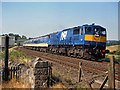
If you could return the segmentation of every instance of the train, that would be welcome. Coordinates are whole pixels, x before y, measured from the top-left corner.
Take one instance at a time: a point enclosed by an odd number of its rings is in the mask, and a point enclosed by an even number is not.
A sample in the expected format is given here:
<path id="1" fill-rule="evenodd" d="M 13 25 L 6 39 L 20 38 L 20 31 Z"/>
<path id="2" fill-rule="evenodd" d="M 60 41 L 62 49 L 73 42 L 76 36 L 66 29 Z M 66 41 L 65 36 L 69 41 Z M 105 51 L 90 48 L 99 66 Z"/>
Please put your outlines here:
<path id="1" fill-rule="evenodd" d="M 110 51 L 106 50 L 106 39 L 107 35 L 106 28 L 103 27 L 103 26 L 92 24 L 90 25 L 86 24 L 84 25 L 71 28 L 69 28 L 59 31 L 42 36 L 32 39 L 28 40 L 24 42 L 23 43 L 23 47 L 28 48 L 26 49 L 31 49 L 43 52 L 49 52 L 53 54 L 58 54 L 70 56 L 75 57 L 89 59 L 91 60 L 92 59 L 98 60 L 99 59 L 105 58 L 105 54 L 109 52 Z"/>

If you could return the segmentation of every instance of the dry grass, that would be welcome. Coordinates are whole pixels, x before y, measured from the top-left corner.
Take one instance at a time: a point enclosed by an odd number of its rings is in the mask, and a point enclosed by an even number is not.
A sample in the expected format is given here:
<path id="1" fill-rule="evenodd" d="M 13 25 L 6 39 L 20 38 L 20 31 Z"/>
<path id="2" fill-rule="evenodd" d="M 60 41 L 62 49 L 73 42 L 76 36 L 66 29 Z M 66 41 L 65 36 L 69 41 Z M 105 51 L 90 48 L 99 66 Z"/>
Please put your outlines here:
<path id="1" fill-rule="evenodd" d="M 18 81 L 20 82 L 16 81 L 16 79 L 12 79 L 12 80 L 7 82 L 3 81 L 2 86 L 2 88 L 30 88 L 30 83 L 26 83 L 26 85 L 23 81 L 23 80 Z"/>
<path id="2" fill-rule="evenodd" d="M 56 84 L 49 88 L 67 88 L 65 86 L 60 83 L 59 83 L 57 84 Z"/>
<path id="3" fill-rule="evenodd" d="M 120 51 L 120 45 L 115 45 L 111 46 L 107 46 L 106 49 L 110 50 L 110 52 L 116 51 Z"/>
<path id="4" fill-rule="evenodd" d="M 22 88 L 20 89 L 25 88 L 30 88 L 30 83 L 24 84 L 22 81 L 18 82 L 14 79 L 8 82 L 3 82 L 2 84 L 2 88 Z M 50 89 L 55 88 L 61 88 L 59 89 L 64 88 L 62 89 L 67 88 L 60 83 L 57 83 L 59 84 L 56 84 L 49 88 L 52 88 Z"/>
<path id="5" fill-rule="evenodd" d="M 19 46 L 14 46 L 16 47 L 9 48 L 9 51 L 11 51 L 18 47 Z"/>

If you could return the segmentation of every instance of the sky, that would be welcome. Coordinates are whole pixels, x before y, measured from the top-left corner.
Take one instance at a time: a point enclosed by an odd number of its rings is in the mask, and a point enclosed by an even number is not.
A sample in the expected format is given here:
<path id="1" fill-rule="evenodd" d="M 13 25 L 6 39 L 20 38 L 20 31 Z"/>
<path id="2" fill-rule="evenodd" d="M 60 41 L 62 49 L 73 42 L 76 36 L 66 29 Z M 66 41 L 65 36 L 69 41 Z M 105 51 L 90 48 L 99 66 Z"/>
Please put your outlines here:
<path id="1" fill-rule="evenodd" d="M 62 30 L 67 28 L 85 24 L 90 24 L 94 23 L 98 25 L 100 25 L 106 28 L 107 30 L 107 39 L 110 40 L 118 40 L 118 2 L 2 2 L 2 33 L 15 33 L 29 37 L 36 37 L 48 34 L 54 32 Z"/>

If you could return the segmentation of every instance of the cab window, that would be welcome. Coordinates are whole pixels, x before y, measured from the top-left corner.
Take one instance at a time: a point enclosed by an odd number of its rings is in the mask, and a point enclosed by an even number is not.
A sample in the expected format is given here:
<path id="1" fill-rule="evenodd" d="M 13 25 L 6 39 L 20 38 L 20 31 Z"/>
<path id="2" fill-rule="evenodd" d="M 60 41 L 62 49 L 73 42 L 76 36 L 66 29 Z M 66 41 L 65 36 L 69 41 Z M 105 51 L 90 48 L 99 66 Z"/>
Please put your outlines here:
<path id="1" fill-rule="evenodd" d="M 73 34 L 79 34 L 79 29 L 75 29 L 73 32 Z"/>
<path id="2" fill-rule="evenodd" d="M 97 36 L 100 32 L 100 28 L 95 27 L 94 30 L 94 31 Z"/>
<path id="3" fill-rule="evenodd" d="M 90 27 L 85 27 L 85 33 L 92 33 L 92 28 Z"/>
<path id="4" fill-rule="evenodd" d="M 106 30 L 104 29 L 102 29 L 101 32 L 102 35 L 106 35 Z"/>
<path id="5" fill-rule="evenodd" d="M 99 32 L 99 28 L 94 28 L 95 33 L 96 32 Z"/>

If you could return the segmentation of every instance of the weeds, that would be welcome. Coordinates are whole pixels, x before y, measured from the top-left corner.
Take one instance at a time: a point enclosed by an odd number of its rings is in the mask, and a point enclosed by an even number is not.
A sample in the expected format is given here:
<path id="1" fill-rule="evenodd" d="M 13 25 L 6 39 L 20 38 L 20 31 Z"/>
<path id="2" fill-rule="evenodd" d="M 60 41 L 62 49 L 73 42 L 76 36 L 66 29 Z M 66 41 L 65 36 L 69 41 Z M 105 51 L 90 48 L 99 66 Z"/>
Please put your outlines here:
<path id="1" fill-rule="evenodd" d="M 23 80 L 17 81 L 15 80 L 17 79 L 13 79 L 7 82 L 3 81 L 2 82 L 2 86 L 3 90 L 5 88 L 30 88 L 30 83 L 25 84 L 21 82 L 23 82 Z"/>
<path id="2" fill-rule="evenodd" d="M 9 50 L 9 60 L 12 61 L 13 61 L 17 63 L 25 63 L 23 64 L 28 65 L 30 61 L 30 59 L 25 53 L 14 50 Z M 2 53 L 2 60 L 4 60 L 5 52 L 4 50 Z"/>

